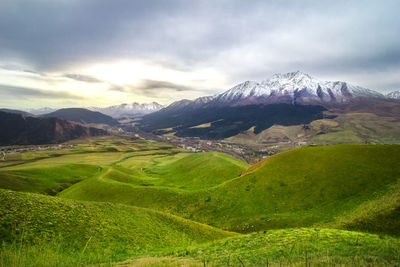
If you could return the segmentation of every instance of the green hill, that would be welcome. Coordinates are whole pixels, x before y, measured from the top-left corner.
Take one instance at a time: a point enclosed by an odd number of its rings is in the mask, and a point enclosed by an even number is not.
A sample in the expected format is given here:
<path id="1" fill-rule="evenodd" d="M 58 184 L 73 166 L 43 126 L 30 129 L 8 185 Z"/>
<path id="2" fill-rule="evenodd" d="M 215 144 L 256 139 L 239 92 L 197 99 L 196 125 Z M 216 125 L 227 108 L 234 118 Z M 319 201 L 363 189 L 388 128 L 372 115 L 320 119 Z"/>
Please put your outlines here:
<path id="1" fill-rule="evenodd" d="M 396 238 L 365 233 L 333 229 L 315 228 L 298 228 L 296 229 L 287 229 L 271 230 L 232 237 L 176 250 L 168 254 L 164 254 L 160 257 L 150 257 L 133 260 L 125 261 L 123 266 L 396 266 L 400 260 L 400 240 Z"/>
<path id="2" fill-rule="evenodd" d="M 199 153 L 193 154 L 181 153 L 176 155 L 157 157 L 147 155 L 143 156 L 138 155 L 112 165 L 111 167 L 105 167 L 105 171 L 102 175 L 86 180 L 67 189 L 60 193 L 61 197 L 84 200 L 109 201 L 135 205 L 135 199 L 141 198 L 141 202 L 146 202 L 152 209 L 151 202 L 155 205 L 161 204 L 167 198 L 176 198 L 176 194 L 181 195 L 187 195 L 191 192 L 196 192 L 202 189 L 216 186 L 239 175 L 247 169 L 249 165 L 230 156 L 220 153 Z M 161 200 L 159 204 L 157 200 Z"/>
<path id="3" fill-rule="evenodd" d="M 64 255 L 69 261 L 84 260 L 90 262 L 104 262 L 118 260 L 151 252 L 155 253 L 160 250 L 172 247 L 185 246 L 230 236 L 234 234 L 174 216 L 147 209 L 109 203 L 81 202 L 29 193 L 20 193 L 12 191 L 0 190 L 0 200 L 2 204 L 0 208 L 0 240 L 15 242 L 19 240 L 24 247 L 29 243 L 34 247 L 26 247 L 34 251 L 35 246 L 40 247 L 44 244 L 51 244 L 45 248 L 47 254 L 52 252 L 58 255 Z M 8 247 L 4 245 L 0 265 L 9 266 L 5 261 L 13 259 L 5 255 Z M 49 266 L 54 266 L 49 256 Z M 26 257 L 33 256 L 28 253 L 23 253 Z M 39 258 L 43 255 L 35 255 Z M 32 263 L 36 259 L 30 259 Z"/>
<path id="4" fill-rule="evenodd" d="M 303 147 L 273 156 L 252 166 L 221 153 L 189 153 L 160 144 L 105 138 L 59 151 L 21 153 L 17 159 L 9 158 L 0 169 L 0 187 L 15 191 L 0 190 L 0 239 L 3 243 L 0 250 L 0 266 L 75 266 L 102 263 L 129 266 L 209 266 L 265 266 L 267 260 L 269 266 L 303 266 L 307 263 L 318 266 L 348 266 L 393 264 L 399 262 L 399 238 L 400 216 L 400 145 L 340 145 Z M 219 229 L 224 229 L 249 234 L 241 235 Z M 27 191 L 41 194 L 25 193 L 16 191 Z M 44 194 L 57 194 L 56 198 Z"/>
<path id="5" fill-rule="evenodd" d="M 35 192 L 42 192 L 50 194 L 54 194 L 63 189 L 75 183 L 92 176 L 98 173 L 98 167 L 93 165 L 81 164 L 63 164 L 65 165 L 35 167 L 16 170 L 0 170 L 0 188 L 7 189 L 11 189 L 16 191 Z"/>
<path id="6" fill-rule="evenodd" d="M 103 201 L 110 201 L 150 208 L 173 213 L 191 219 L 225 229 L 241 232 L 249 232 L 266 229 L 331 224 L 337 222 L 344 216 L 348 216 L 363 204 L 383 198 L 391 193 L 391 188 L 396 187 L 400 177 L 400 145 L 336 145 L 334 146 L 324 146 L 304 147 L 273 156 L 249 169 L 246 173 L 213 187 L 196 191 L 186 191 L 167 187 L 130 185 L 109 179 L 88 179 L 62 192 L 59 196 L 75 199 Z M 399 202 L 394 201 L 390 209 L 383 205 L 374 207 L 390 219 L 394 226 L 382 225 L 378 229 L 374 223 L 360 228 L 370 231 L 386 231 L 398 235 L 398 212 Z M 350 229 L 359 227 L 349 223 L 347 224 Z"/>
<path id="7" fill-rule="evenodd" d="M 316 223 L 323 224 L 334 220 L 364 203 L 375 199 L 389 193 L 391 186 L 395 186 L 399 182 L 400 174 L 400 167 L 398 163 L 400 158 L 400 146 L 380 145 L 336 145 L 338 146 L 305 147 L 276 155 L 255 166 L 244 175 L 222 185 L 208 193 L 211 199 L 206 208 L 227 217 L 222 220 L 216 221 L 214 225 L 221 225 L 230 222 L 229 229 L 241 230 L 250 229 L 263 229 L 314 225 Z M 205 209 L 202 207 L 198 210 L 200 214 L 199 218 L 205 216 Z"/>
<path id="8" fill-rule="evenodd" d="M 183 158 L 172 162 L 166 161 L 164 164 L 165 158 L 160 161 L 150 170 L 153 176 L 157 176 L 164 180 L 163 185 L 168 186 L 174 186 L 178 185 L 182 188 L 189 189 L 201 189 L 215 186 L 238 175 L 249 167 L 249 165 L 228 155 L 221 153 L 209 153 L 199 153 L 191 154 Z"/>

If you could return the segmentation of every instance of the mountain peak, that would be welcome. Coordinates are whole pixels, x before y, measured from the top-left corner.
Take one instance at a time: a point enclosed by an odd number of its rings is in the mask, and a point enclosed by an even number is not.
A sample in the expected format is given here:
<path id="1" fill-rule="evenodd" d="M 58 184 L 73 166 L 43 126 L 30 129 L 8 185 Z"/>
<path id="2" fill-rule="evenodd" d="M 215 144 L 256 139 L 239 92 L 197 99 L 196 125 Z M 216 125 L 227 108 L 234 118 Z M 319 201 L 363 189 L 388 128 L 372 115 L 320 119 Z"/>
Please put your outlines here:
<path id="1" fill-rule="evenodd" d="M 330 81 L 322 81 L 315 78 L 310 75 L 300 71 L 296 71 L 282 74 L 275 74 L 269 79 L 260 82 L 248 81 L 238 84 L 227 91 L 217 96 L 207 104 L 238 105 L 261 104 L 269 104 L 284 103 L 312 105 L 343 103 L 349 102 L 351 98 L 366 97 L 383 98 L 383 95 L 375 91 L 339 81 L 334 82 Z"/>
<path id="2" fill-rule="evenodd" d="M 163 106 L 158 103 L 154 101 L 150 103 L 143 103 L 141 104 L 137 102 L 135 102 L 128 104 L 126 103 L 118 105 L 111 106 L 104 108 L 98 108 L 94 107 L 90 109 L 101 112 L 114 118 L 131 117 L 141 116 L 142 115 L 151 113 L 159 110 L 163 108 Z"/>
<path id="3" fill-rule="evenodd" d="M 400 99 L 400 90 L 396 90 L 396 91 L 391 92 L 386 95 L 387 98 L 394 99 Z"/>
<path id="4" fill-rule="evenodd" d="M 272 76 L 272 79 L 286 79 L 290 80 L 295 79 L 300 79 L 304 78 L 313 79 L 309 74 L 302 72 L 298 70 L 297 71 L 291 72 L 286 73 L 282 74 L 281 73 L 275 74 Z"/>

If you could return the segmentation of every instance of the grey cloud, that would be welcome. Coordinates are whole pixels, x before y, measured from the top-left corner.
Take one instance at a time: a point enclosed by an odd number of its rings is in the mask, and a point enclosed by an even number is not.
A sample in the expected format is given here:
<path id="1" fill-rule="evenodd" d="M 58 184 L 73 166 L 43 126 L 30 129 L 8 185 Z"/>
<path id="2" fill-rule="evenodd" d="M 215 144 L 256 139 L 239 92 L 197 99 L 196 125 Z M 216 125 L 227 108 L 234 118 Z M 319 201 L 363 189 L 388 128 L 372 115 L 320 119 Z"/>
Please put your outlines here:
<path id="1" fill-rule="evenodd" d="M 41 98 L 48 99 L 84 99 L 80 96 L 79 96 L 63 91 L 56 91 L 58 92 L 53 91 L 41 90 L 30 88 L 12 86 L 6 85 L 1 85 L 0 83 L 0 95 L 4 95 L 8 97 L 9 98 L 16 98 L 14 99 L 23 98 L 38 98 L 43 99 Z"/>
<path id="2" fill-rule="evenodd" d="M 143 79 L 139 85 L 134 88 L 137 88 L 143 90 L 147 90 L 166 89 L 170 89 L 176 91 L 190 91 L 194 90 L 194 88 L 186 86 L 173 83 L 172 82 L 155 80 Z"/>
<path id="3" fill-rule="evenodd" d="M 114 91 L 128 93 L 142 94 L 143 95 L 152 97 L 156 97 L 160 96 L 160 92 L 172 91 L 172 92 L 195 91 L 196 89 L 191 87 L 167 81 L 152 80 L 146 79 L 142 79 L 138 84 L 134 85 L 121 85 L 109 84 L 109 90 Z"/>
<path id="4" fill-rule="evenodd" d="M 400 39 L 397 35 L 400 31 L 399 0 L 368 1 L 360 0 L 317 1 L 307 0 L 303 1 L 221 0 L 212 1 L 156 0 L 141 1 L 119 0 L 77 0 L 63 1 L 43 0 L 39 1 L 23 0 L 0 0 L 0 58 L 12 60 L 23 59 L 31 64 L 36 71 L 41 72 L 57 70 L 86 63 L 111 60 L 142 59 L 171 68 L 187 71 L 201 67 L 211 67 L 221 71 L 233 83 L 249 79 L 263 79 L 272 73 L 300 69 L 316 76 L 320 74 L 357 73 L 368 71 L 372 75 L 383 69 L 400 67 Z M 157 83 L 147 89 L 158 88 Z"/>
<path id="5" fill-rule="evenodd" d="M 38 75 L 43 76 L 46 74 L 42 73 L 29 69 L 27 69 L 19 65 L 9 64 L 3 64 L 5 65 L 1 65 L 0 68 L 1 69 L 12 71 L 15 71 L 29 73 Z"/>
<path id="6" fill-rule="evenodd" d="M 88 75 L 74 74 L 66 74 L 62 76 L 78 81 L 90 83 L 102 83 L 105 82 L 94 77 Z"/>
<path id="7" fill-rule="evenodd" d="M 109 84 L 109 89 L 107 90 L 121 92 L 126 92 L 126 89 L 122 86 L 113 84 Z"/>

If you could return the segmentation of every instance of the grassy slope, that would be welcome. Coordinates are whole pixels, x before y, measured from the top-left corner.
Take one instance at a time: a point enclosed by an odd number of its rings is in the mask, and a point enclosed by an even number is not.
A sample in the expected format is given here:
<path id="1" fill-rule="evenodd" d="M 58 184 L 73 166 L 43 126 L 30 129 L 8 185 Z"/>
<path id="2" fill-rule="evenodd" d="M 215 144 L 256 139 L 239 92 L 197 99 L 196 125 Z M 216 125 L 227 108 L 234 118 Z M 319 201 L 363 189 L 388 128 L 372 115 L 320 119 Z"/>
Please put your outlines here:
<path id="1" fill-rule="evenodd" d="M 151 210 L 117 204 L 105 203 L 81 202 L 29 193 L 20 193 L 12 191 L 0 190 L 0 200 L 2 204 L 0 208 L 0 240 L 10 241 L 23 239 L 23 243 L 34 244 L 46 241 L 56 240 L 66 250 L 77 258 L 87 243 L 87 250 L 86 260 L 91 261 L 102 261 L 123 259 L 129 256 L 140 255 L 149 251 L 153 252 L 171 247 L 183 246 L 225 237 L 233 235 L 233 234 L 201 224 Z"/>
<path id="2" fill-rule="evenodd" d="M 92 176 L 98 172 L 98 168 L 97 166 L 82 164 L 63 164 L 65 165 L 42 167 L 38 167 L 15 170 L 10 170 L 0 171 L 0 188 L 6 189 L 10 189 L 18 191 L 35 192 L 42 192 L 51 191 L 51 189 L 55 189 L 60 186 L 65 185 L 85 179 Z"/>
<path id="3" fill-rule="evenodd" d="M 132 143 L 123 144 L 107 139 L 99 153 L 70 155 L 66 157 L 71 163 L 63 164 L 63 156 L 3 169 L 2 173 L 11 174 L 20 178 L 56 183 L 93 170 L 96 177 L 86 179 L 59 194 L 69 198 L 118 202 L 170 212 L 223 228 L 244 232 L 252 232 L 259 229 L 294 227 L 316 225 L 399 235 L 400 225 L 400 172 L 398 164 L 400 157 L 400 146 L 372 146 L 346 145 L 319 147 L 306 147 L 274 156 L 236 177 L 248 165 L 224 155 L 211 153 L 193 154 L 169 152 L 156 143 L 150 152 L 147 143 L 132 150 Z M 125 262 L 137 266 L 180 266 L 184 264 L 203 267 L 205 262 L 213 265 L 265 266 L 267 258 L 270 266 L 303 266 L 306 262 L 321 266 L 381 265 L 399 263 L 400 248 L 399 239 L 362 233 L 330 229 L 310 228 L 268 231 L 230 238 L 206 244 L 198 244 L 233 234 L 160 212 L 117 204 L 85 202 L 0 190 L 0 232 L 2 240 L 14 240 L 13 244 L 5 243 L 1 249 L 0 266 L 40 266 L 76 265 L 89 263 L 116 261 L 134 256 L 154 257 Z M 23 190 L 40 192 L 42 184 L 26 183 Z M 200 179 L 185 179 L 205 172 L 209 175 L 203 177 L 208 183 L 202 184 Z M 126 153 L 102 151 L 112 146 Z M 83 150 L 97 149 L 100 144 L 94 143 Z M 199 171 L 197 161 L 208 166 Z M 84 164 L 102 164 L 100 171 L 97 166 Z M 73 156 L 80 164 L 73 164 Z M 43 167 L 50 162 L 53 167 Z M 222 165 L 227 171 L 217 167 Z"/>
<path id="4" fill-rule="evenodd" d="M 243 228 L 248 227 L 256 229 L 278 228 L 329 222 L 342 215 L 344 211 L 352 210 L 364 202 L 385 194 L 391 185 L 396 184 L 400 176 L 400 168 L 398 164 L 400 157 L 400 146 L 375 146 L 340 145 L 336 146 L 316 147 L 305 147 L 277 155 L 263 162 L 241 178 L 236 179 L 217 188 L 210 192 L 211 200 L 208 204 L 209 208 L 214 209 L 216 214 L 226 214 L 227 218 L 217 222 L 216 226 L 231 220 L 230 229 L 235 229 L 234 223 Z M 206 209 L 200 208 L 201 216 L 206 216 Z M 249 225 L 243 224 L 246 220 Z"/>
<path id="5" fill-rule="evenodd" d="M 389 117 L 382 114 L 378 115 L 372 113 L 362 112 L 350 112 L 345 114 L 341 114 L 332 119 L 323 119 L 312 121 L 307 129 L 303 128 L 303 125 L 285 126 L 275 125 L 257 134 L 253 133 L 254 127 L 248 130 L 226 139 L 230 142 L 248 145 L 257 149 L 264 149 L 269 146 L 277 146 L 274 150 L 270 147 L 267 149 L 274 151 L 287 151 L 294 148 L 296 143 L 301 142 L 320 144 L 363 144 L 367 143 L 376 144 L 400 144 L 400 123 L 399 118 L 395 116 Z"/>
<path id="6" fill-rule="evenodd" d="M 238 175 L 249 167 L 249 165 L 228 155 L 214 152 L 215 153 L 201 153 L 191 154 L 185 157 L 172 162 L 167 161 L 167 162 L 163 164 L 164 158 L 155 166 L 151 170 L 152 176 L 157 176 L 165 180 L 161 183 L 165 186 L 170 186 L 174 187 L 179 184 L 180 188 L 189 189 L 197 189 L 208 188 L 217 185 Z"/>
<path id="7" fill-rule="evenodd" d="M 400 259 L 400 240 L 395 238 L 357 232 L 332 229 L 310 228 L 301 228 L 299 229 L 287 229 L 273 230 L 232 237 L 175 251 L 170 254 L 169 263 L 176 263 L 179 256 L 191 260 L 192 266 L 204 266 L 204 262 L 209 266 L 336 266 L 384 266 L 397 264 Z M 166 258 L 152 259 L 155 265 Z M 140 262 L 146 262 L 142 259 L 133 262 L 141 266 Z"/>
<path id="8" fill-rule="evenodd" d="M 329 120 L 331 123 L 320 122 L 316 121 L 310 124 L 317 132 L 325 132 L 325 134 L 318 135 L 312 138 L 312 142 L 323 144 L 352 143 L 391 143 L 400 143 L 400 123 L 397 118 L 379 116 L 371 113 L 350 113 L 341 115 L 333 120 Z M 335 122 L 339 125 L 333 125 L 332 122 Z M 322 125 L 325 129 L 321 129 Z"/>
<path id="9" fill-rule="evenodd" d="M 243 232 L 249 232 L 261 229 L 307 226 L 315 224 L 325 224 L 335 222 L 342 216 L 347 215 L 364 203 L 384 197 L 390 187 L 396 185 L 400 176 L 400 169 L 398 164 L 400 157 L 400 146 L 391 145 L 336 145 L 338 146 L 306 147 L 279 154 L 270 158 L 254 167 L 246 174 L 209 189 L 191 192 L 168 188 L 134 186 L 105 179 L 101 180 L 89 179 L 73 186 L 60 194 L 64 197 L 76 199 L 118 202 L 133 205 L 152 208 L 176 214 L 191 219 L 223 228 Z M 399 219 L 397 214 L 386 209 L 396 226 L 392 230 L 399 226 L 395 222 Z M 371 225 L 362 229 L 373 231 L 378 231 Z M 394 202 L 392 211 L 398 207 L 398 203 Z M 383 205 L 377 209 L 385 209 Z"/>
<path id="10" fill-rule="evenodd" d="M 92 178 L 75 185 L 62 192 L 60 196 L 74 199 L 104 201 L 113 201 L 128 204 L 134 204 L 129 201 L 138 198 L 151 202 L 164 201 L 165 198 L 175 198 L 176 194 L 188 194 L 186 190 L 193 191 L 217 185 L 238 175 L 242 172 L 246 170 L 249 165 L 227 155 L 220 153 L 199 153 L 195 154 L 180 154 L 172 156 L 157 157 L 141 156 L 133 157 L 112 166 L 112 169 L 103 175 L 98 177 Z"/>

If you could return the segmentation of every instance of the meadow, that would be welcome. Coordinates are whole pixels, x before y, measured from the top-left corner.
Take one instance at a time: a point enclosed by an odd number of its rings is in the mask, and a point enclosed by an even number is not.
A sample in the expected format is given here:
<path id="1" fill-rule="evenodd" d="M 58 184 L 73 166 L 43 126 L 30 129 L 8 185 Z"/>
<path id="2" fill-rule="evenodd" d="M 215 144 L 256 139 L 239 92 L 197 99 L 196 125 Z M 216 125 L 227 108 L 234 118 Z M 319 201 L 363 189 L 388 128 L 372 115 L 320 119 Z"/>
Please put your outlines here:
<path id="1" fill-rule="evenodd" d="M 148 140 L 111 136 L 71 141 L 62 150 L 31 151 L 7 157 L 0 165 L 0 237 L 2 242 L 0 266 L 43 266 L 113 265 L 118 266 L 265 266 L 357 266 L 364 265 L 383 266 L 399 264 L 400 250 L 400 145 L 338 145 L 302 147 L 270 157 L 252 166 L 225 154 L 214 152 L 191 153 L 168 144 Z"/>

